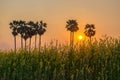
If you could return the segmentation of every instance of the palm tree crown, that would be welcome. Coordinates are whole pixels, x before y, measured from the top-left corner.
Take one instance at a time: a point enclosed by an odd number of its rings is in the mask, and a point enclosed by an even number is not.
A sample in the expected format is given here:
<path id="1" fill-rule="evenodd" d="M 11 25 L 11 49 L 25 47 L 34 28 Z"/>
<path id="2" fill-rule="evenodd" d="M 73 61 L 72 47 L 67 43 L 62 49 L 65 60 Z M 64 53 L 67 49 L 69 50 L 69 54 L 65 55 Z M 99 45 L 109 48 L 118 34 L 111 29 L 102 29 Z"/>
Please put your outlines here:
<path id="1" fill-rule="evenodd" d="M 18 34 L 18 30 L 17 32 L 18 26 L 18 21 L 15 20 L 8 25 L 10 25 L 10 29 L 12 29 L 12 34 L 13 36 L 17 36 Z"/>
<path id="2" fill-rule="evenodd" d="M 86 36 L 88 36 L 90 38 L 95 35 L 96 31 L 94 30 L 95 28 L 94 24 L 89 25 L 91 24 L 87 24 L 85 27 L 85 32 L 84 32 Z"/>
<path id="3" fill-rule="evenodd" d="M 23 39 L 23 35 L 25 31 L 24 27 L 26 26 L 26 22 L 21 20 L 18 22 L 18 24 L 19 26 L 17 30 L 18 32 L 21 36 Z"/>
<path id="4" fill-rule="evenodd" d="M 75 32 L 79 30 L 78 23 L 77 24 L 76 20 L 68 20 L 67 23 L 66 27 L 67 29 L 68 30 L 72 32 Z"/>
<path id="5" fill-rule="evenodd" d="M 29 36 L 31 39 L 33 35 L 34 36 L 36 34 L 37 34 L 35 27 L 34 29 L 35 23 L 33 21 L 29 21 L 27 24 L 29 28 L 28 31 Z"/>
<path id="6" fill-rule="evenodd" d="M 39 35 L 43 35 L 46 30 L 47 26 L 47 24 L 42 21 L 41 20 L 38 26 L 38 31 L 37 31 Z"/>

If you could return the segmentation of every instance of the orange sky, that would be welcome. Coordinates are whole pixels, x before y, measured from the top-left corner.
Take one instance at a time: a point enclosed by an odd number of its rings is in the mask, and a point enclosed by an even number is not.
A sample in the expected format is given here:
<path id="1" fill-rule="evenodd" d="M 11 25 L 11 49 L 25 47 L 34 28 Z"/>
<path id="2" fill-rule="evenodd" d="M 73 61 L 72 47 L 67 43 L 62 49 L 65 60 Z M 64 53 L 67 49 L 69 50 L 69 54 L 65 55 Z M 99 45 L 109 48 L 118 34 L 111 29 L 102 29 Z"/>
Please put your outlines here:
<path id="1" fill-rule="evenodd" d="M 20 20 L 20 19 L 28 21 L 30 20 L 37 21 L 44 20 L 48 25 L 47 31 L 42 38 L 43 43 L 47 43 L 51 41 L 52 40 L 58 40 L 61 42 L 69 42 L 69 32 L 65 30 L 66 21 L 69 19 L 76 19 L 79 25 L 80 30 L 74 35 L 76 35 L 83 34 L 84 30 L 84 26 L 88 23 L 91 24 L 95 24 L 97 33 L 95 37 L 99 37 L 102 35 L 106 34 L 112 36 L 120 36 L 120 0 L 0 0 L 0 49 L 4 50 L 7 49 L 11 49 L 13 46 L 13 37 L 9 28 L 9 23 L 13 20 Z M 19 48 L 19 46 L 20 40 L 18 38 L 17 42 Z M 34 44 L 34 40 L 32 43 Z"/>

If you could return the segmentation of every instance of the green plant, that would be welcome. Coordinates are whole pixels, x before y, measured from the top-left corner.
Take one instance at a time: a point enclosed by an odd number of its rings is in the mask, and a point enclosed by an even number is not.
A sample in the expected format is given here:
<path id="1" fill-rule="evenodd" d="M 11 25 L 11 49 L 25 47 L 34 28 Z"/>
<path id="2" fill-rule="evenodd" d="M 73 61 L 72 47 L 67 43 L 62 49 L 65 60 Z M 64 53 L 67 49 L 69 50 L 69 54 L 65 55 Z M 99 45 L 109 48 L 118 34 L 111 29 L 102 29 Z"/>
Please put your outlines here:
<path id="1" fill-rule="evenodd" d="M 52 45 L 53 46 L 45 46 L 44 49 L 41 50 L 41 53 L 38 52 L 40 51 L 31 51 L 30 53 L 26 51 L 22 50 L 23 51 L 20 50 L 17 52 L 16 53 L 12 51 L 8 52 L 4 52 L 0 51 L 0 80 L 120 80 L 120 39 L 115 39 L 110 37 L 106 37 L 99 40 L 100 41 L 94 40 L 91 41 L 91 45 L 86 41 L 82 41 L 82 42 L 74 46 L 72 50 L 68 48 L 70 47 L 65 45 L 63 46 L 59 46 L 61 45 L 56 46 Z"/>

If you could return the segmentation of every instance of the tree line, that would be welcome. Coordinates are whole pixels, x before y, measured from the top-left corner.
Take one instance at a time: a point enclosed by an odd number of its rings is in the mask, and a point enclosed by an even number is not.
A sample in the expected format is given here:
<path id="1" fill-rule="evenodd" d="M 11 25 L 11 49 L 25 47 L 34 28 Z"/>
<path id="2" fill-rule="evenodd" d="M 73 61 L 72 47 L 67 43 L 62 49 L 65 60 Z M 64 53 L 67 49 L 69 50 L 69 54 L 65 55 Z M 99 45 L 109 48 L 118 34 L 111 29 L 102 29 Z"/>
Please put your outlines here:
<path id="1" fill-rule="evenodd" d="M 41 36 L 46 32 L 47 24 L 44 22 L 43 21 L 37 22 L 30 21 L 28 22 L 22 20 L 16 21 L 18 20 L 14 20 L 11 22 L 10 22 L 9 26 L 10 24 L 10 29 L 12 29 L 12 34 L 14 37 L 14 46 L 15 46 L 14 50 L 16 51 L 16 36 L 19 35 L 21 36 L 21 49 L 23 49 L 23 39 L 25 42 L 25 47 L 24 47 L 26 51 L 26 46 L 27 48 L 26 43 L 27 39 L 29 39 L 29 52 L 31 48 L 31 40 L 34 35 L 35 37 L 35 50 L 36 48 L 37 35 L 39 35 L 39 50 L 40 52 L 41 40 Z"/>
<path id="2" fill-rule="evenodd" d="M 21 49 L 25 49 L 26 52 L 26 46 L 27 48 L 26 43 L 26 42 L 29 38 L 29 52 L 31 49 L 31 40 L 34 35 L 35 37 L 35 49 L 37 48 L 36 45 L 37 39 L 37 35 L 39 35 L 39 52 L 41 48 L 41 37 L 46 31 L 47 25 L 48 24 L 42 21 L 42 20 L 38 22 L 37 20 L 37 22 L 31 21 L 25 22 L 27 21 L 21 20 L 14 20 L 9 24 L 10 26 L 11 31 L 12 29 L 12 34 L 14 38 L 14 49 L 16 53 L 16 38 L 19 34 L 21 37 Z M 66 27 L 69 32 L 70 30 L 70 46 L 72 47 L 74 43 L 74 32 L 77 32 L 79 29 L 78 24 L 76 20 L 69 20 L 67 21 L 66 22 Z M 94 36 L 96 31 L 94 30 L 95 28 L 94 24 L 86 24 L 85 29 L 84 27 L 85 31 L 84 34 L 88 37 L 90 38 L 90 42 L 91 41 L 91 37 Z M 23 39 L 25 43 L 23 47 Z"/>

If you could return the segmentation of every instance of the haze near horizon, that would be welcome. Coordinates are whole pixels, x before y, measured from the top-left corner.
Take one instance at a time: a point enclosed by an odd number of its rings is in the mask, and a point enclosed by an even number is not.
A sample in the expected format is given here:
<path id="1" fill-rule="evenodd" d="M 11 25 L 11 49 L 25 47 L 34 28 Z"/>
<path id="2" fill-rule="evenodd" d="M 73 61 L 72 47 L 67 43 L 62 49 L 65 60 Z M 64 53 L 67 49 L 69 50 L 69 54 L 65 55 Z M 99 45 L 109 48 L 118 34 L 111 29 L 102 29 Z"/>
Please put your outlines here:
<path id="1" fill-rule="evenodd" d="M 47 43 L 48 43 L 52 40 L 58 40 L 61 42 L 69 42 L 69 31 L 67 31 L 65 27 L 66 23 L 66 21 L 70 19 L 74 19 L 77 20 L 79 29 L 79 31 L 75 33 L 75 39 L 79 34 L 83 34 L 85 25 L 88 24 L 95 24 L 96 29 L 96 33 L 95 37 L 98 38 L 100 38 L 102 34 L 103 35 L 107 34 L 109 36 L 116 37 L 120 36 L 120 21 L 120 0 L 0 0 L 0 43 L 0 49 L 4 50 L 13 48 L 13 37 L 9 28 L 9 23 L 13 21 L 14 20 L 21 20 L 30 21 L 30 20 L 34 21 L 38 21 L 42 20 L 48 24 L 47 31 L 42 37 L 42 44 Z M 16 47 L 20 47 L 20 37 L 17 37 L 17 42 L 18 46 Z M 33 41 L 32 44 L 34 44 L 34 40 L 31 41 Z"/>

